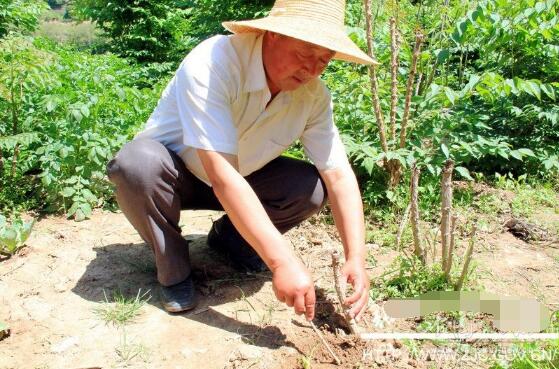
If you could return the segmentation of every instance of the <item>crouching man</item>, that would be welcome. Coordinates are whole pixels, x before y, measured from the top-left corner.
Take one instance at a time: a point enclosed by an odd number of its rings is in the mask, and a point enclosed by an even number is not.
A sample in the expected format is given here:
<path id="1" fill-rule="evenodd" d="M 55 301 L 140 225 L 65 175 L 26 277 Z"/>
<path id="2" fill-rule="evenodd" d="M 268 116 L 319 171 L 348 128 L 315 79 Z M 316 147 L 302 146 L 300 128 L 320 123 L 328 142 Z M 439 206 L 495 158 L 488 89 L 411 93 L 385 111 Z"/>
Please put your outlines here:
<path id="1" fill-rule="evenodd" d="M 167 87 L 143 131 L 121 149 L 108 165 L 109 178 L 116 186 L 116 197 L 120 208 L 144 240 L 153 248 L 164 309 L 172 313 L 194 308 L 196 301 L 187 244 L 178 225 L 181 209 L 207 209 L 224 210 L 227 214 L 214 223 L 208 237 L 208 245 L 226 255 L 236 267 L 249 271 L 271 270 L 273 277 L 273 288 L 277 298 L 308 319 L 314 319 L 315 292 L 312 278 L 308 270 L 296 256 L 282 234 L 320 210 L 328 198 L 345 252 L 346 261 L 342 269 L 343 277 L 353 285 L 354 293 L 346 299 L 352 316 L 359 318 L 367 306 L 369 281 L 365 269 L 364 222 L 360 192 L 333 120 L 331 96 L 319 77 L 332 58 L 365 64 L 375 63 L 348 38 L 344 29 L 345 0 L 277 0 L 268 17 L 247 21 L 225 22 L 223 26 L 234 34 L 216 36 L 201 43 L 188 54 Z M 280 155 L 298 138 L 313 164 Z"/>

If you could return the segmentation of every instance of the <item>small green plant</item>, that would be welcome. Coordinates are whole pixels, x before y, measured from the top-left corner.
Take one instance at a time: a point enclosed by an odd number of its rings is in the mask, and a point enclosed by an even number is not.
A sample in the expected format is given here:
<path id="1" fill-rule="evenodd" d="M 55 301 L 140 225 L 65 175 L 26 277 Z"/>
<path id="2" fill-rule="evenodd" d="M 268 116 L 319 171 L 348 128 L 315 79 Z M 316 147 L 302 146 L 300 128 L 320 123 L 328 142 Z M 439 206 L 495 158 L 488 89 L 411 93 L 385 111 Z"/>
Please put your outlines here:
<path id="1" fill-rule="evenodd" d="M 315 345 L 311 350 L 309 354 L 308 355 L 304 355 L 299 358 L 299 362 L 302 368 L 305 369 L 310 369 L 312 368 L 312 364 L 314 353 L 318 345 Z"/>
<path id="2" fill-rule="evenodd" d="M 104 290 L 105 301 L 101 306 L 95 309 L 95 313 L 108 324 L 110 323 L 114 325 L 121 326 L 131 322 L 139 313 L 143 305 L 150 299 L 149 290 L 141 294 L 141 288 L 135 297 L 131 298 L 127 298 L 119 291 L 114 292 L 113 295 L 112 301 L 109 301 Z"/>
<path id="3" fill-rule="evenodd" d="M 15 254 L 20 249 L 23 247 L 31 232 L 34 220 L 27 222 L 18 217 L 14 218 L 10 223 L 3 215 L 0 215 L 0 255 L 4 255 L 9 257 Z"/>
<path id="4" fill-rule="evenodd" d="M 115 348 L 115 351 L 120 361 L 125 364 L 128 365 L 133 359 L 138 358 L 143 361 L 147 361 L 148 357 L 148 350 L 146 346 L 142 344 L 134 343 L 128 341 L 126 332 L 123 328 L 120 345 Z"/>

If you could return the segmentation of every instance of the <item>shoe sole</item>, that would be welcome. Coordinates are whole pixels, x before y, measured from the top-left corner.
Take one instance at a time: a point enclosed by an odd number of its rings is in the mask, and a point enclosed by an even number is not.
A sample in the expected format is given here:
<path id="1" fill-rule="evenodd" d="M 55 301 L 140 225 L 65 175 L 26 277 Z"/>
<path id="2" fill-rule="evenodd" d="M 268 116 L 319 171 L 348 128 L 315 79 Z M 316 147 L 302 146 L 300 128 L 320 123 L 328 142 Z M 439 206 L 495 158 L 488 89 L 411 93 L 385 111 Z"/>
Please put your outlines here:
<path id="1" fill-rule="evenodd" d="M 163 307 L 167 312 L 172 313 L 176 313 L 188 311 L 194 309 L 197 305 L 195 302 L 194 304 L 187 306 L 183 306 L 177 307 L 165 305 L 163 303 Z"/>

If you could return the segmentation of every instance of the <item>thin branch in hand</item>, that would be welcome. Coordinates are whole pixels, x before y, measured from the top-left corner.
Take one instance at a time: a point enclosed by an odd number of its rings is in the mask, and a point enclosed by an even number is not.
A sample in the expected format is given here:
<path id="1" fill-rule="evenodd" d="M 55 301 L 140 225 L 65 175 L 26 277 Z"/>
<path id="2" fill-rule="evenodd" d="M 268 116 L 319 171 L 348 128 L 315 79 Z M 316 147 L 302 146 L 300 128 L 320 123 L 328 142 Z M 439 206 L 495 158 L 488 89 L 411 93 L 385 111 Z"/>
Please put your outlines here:
<path id="1" fill-rule="evenodd" d="M 421 47 L 424 39 L 424 35 L 420 30 L 416 30 L 415 37 L 415 43 L 413 52 L 411 65 L 408 77 L 405 100 L 404 112 L 401 125 L 400 136 L 400 148 L 404 148 L 405 146 L 407 134 L 407 128 L 409 117 L 411 102 L 412 95 L 414 90 L 415 75 L 417 71 L 417 66 L 421 51 Z"/>
<path id="2" fill-rule="evenodd" d="M 332 257 L 332 266 L 334 277 L 334 282 L 339 302 L 343 312 L 343 315 L 349 327 L 352 334 L 357 334 L 359 330 L 357 325 L 354 319 L 349 315 L 349 311 L 346 307 L 344 303 L 346 296 L 346 286 L 345 282 L 341 277 L 341 272 L 340 255 L 338 251 L 334 250 L 331 255 Z"/>

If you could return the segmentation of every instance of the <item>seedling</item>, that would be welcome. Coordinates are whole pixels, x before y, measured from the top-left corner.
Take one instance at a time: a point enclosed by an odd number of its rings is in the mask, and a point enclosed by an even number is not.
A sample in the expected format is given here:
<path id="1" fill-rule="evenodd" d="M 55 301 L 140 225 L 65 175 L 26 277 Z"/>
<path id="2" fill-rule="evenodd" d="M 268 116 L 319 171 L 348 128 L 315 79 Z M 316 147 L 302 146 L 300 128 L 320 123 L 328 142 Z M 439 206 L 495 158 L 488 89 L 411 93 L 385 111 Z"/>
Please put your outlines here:
<path id="1" fill-rule="evenodd" d="M 14 219 L 10 225 L 4 215 L 0 215 L 0 254 L 10 257 L 23 247 L 31 232 L 34 220 L 27 222 L 23 221 L 19 218 Z"/>

